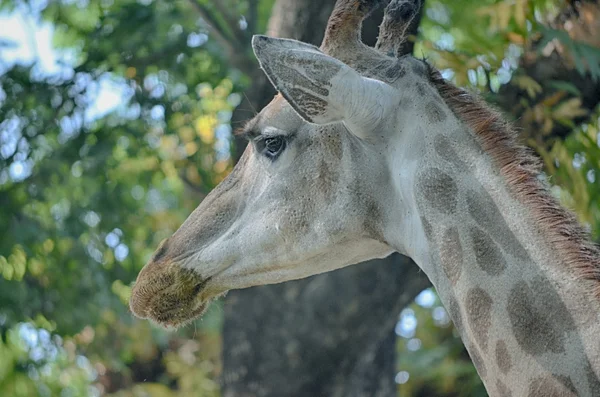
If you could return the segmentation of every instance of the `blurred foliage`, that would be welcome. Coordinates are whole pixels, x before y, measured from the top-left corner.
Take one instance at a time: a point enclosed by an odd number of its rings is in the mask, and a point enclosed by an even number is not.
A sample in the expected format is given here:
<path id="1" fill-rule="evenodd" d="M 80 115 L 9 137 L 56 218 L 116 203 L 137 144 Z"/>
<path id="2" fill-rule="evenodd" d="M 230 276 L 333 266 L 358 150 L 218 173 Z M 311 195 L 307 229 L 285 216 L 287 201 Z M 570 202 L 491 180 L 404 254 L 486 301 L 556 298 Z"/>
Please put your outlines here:
<path id="1" fill-rule="evenodd" d="M 21 44 L 0 36 L 0 396 L 130 396 L 219 395 L 221 308 L 217 305 L 194 325 L 170 334 L 131 317 L 127 305 L 131 282 L 161 240 L 173 233 L 191 210 L 231 170 L 231 114 L 249 83 L 245 72 L 255 65 L 249 46 L 251 33 L 264 31 L 274 1 L 127 0 L 0 1 L 0 14 L 21 20 L 26 36 Z M 514 84 L 534 99 L 550 82 L 539 82 L 518 70 L 519 60 L 526 48 L 561 46 L 567 51 L 576 73 L 598 79 L 599 49 L 595 42 L 584 42 L 554 27 L 551 23 L 566 5 L 564 0 L 470 1 L 428 1 L 415 54 L 426 56 L 458 84 L 493 95 L 505 84 Z M 600 227 L 600 162 L 598 109 L 589 123 L 576 124 L 573 116 L 591 113 L 583 107 L 577 89 L 568 81 L 554 81 L 552 97 L 542 102 L 522 100 L 527 115 L 549 129 L 557 122 L 574 130 L 567 138 L 539 148 L 558 197 L 574 208 L 598 238 Z M 471 363 L 438 301 L 406 308 L 398 322 L 415 320 L 414 334 L 398 339 L 400 371 L 397 378 L 401 395 L 485 396 Z M 38 31 L 52 36 L 52 55 L 40 52 Z M 16 47 L 27 45 L 34 54 L 26 60 L 13 55 Z"/>
<path id="2" fill-rule="evenodd" d="M 0 395 L 21 396 L 44 395 L 93 395 L 121 390 L 118 395 L 127 396 L 150 390 L 154 396 L 167 396 L 170 389 L 215 395 L 220 341 L 218 310 L 192 328 L 169 334 L 133 319 L 126 307 L 131 283 L 158 243 L 173 232 L 206 193 L 222 179 L 230 169 L 230 116 L 246 83 L 244 75 L 226 65 L 220 46 L 207 38 L 208 28 L 189 2 L 143 1 L 106 1 L 2 2 L 2 12 L 27 21 L 25 42 L 36 39 L 36 28 L 51 27 L 56 61 L 50 67 L 46 58 L 28 62 L 9 62 L 11 46 L 2 47 L 0 86 L 0 215 L 2 235 L 0 242 L 0 349 Z M 48 335 L 40 348 L 53 351 L 39 354 L 25 342 L 35 334 Z"/>
<path id="3" fill-rule="evenodd" d="M 556 195 L 569 207 L 575 210 L 579 218 L 589 229 L 596 241 L 600 241 L 600 184 L 598 180 L 600 176 L 600 111 L 596 109 L 591 122 L 576 127 L 570 135 L 563 141 L 556 141 L 551 150 L 544 155 L 546 168 L 552 177 L 551 181 L 555 186 Z"/>
<path id="4" fill-rule="evenodd" d="M 446 312 L 433 289 L 429 289 L 422 292 L 411 306 L 403 310 L 400 315 L 396 330 L 399 337 L 397 341 L 398 351 L 398 366 L 400 370 L 396 377 L 396 381 L 399 385 L 399 395 L 403 397 L 424 396 L 487 396 L 486 392 L 466 351 Z"/>

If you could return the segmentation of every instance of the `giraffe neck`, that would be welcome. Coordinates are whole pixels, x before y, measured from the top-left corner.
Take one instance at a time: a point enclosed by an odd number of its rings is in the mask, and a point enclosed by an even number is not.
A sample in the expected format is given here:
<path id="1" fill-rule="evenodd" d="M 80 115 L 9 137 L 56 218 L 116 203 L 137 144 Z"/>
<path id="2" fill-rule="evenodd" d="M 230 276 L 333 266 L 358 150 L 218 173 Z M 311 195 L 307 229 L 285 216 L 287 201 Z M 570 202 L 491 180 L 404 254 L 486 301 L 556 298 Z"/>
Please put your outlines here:
<path id="1" fill-rule="evenodd" d="M 489 156 L 480 146 L 475 135 L 455 119 L 448 128 L 433 132 L 418 131 L 416 140 L 402 143 L 403 175 L 395 178 L 396 189 L 403 203 L 401 230 L 395 229 L 397 238 L 389 236 L 398 250 L 411 256 L 430 278 L 455 324 L 488 391 L 491 396 L 600 396 L 600 301 L 590 292 L 593 288 L 591 280 L 581 280 L 574 268 L 563 263 L 557 247 L 550 242 L 525 205 L 515 198 Z"/>

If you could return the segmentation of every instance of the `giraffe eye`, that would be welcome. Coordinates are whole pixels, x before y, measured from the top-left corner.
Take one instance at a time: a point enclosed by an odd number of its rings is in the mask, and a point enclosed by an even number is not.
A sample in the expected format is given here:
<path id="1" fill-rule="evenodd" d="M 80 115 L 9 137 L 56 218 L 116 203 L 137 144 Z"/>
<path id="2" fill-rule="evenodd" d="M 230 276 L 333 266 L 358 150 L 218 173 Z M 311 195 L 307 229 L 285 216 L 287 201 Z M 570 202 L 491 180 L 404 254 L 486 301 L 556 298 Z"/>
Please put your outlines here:
<path id="1" fill-rule="evenodd" d="M 275 160 L 286 147 L 286 143 L 285 139 L 281 136 L 272 136 L 274 137 L 269 137 L 262 140 L 259 144 L 259 150 L 267 157 L 272 160 Z"/>

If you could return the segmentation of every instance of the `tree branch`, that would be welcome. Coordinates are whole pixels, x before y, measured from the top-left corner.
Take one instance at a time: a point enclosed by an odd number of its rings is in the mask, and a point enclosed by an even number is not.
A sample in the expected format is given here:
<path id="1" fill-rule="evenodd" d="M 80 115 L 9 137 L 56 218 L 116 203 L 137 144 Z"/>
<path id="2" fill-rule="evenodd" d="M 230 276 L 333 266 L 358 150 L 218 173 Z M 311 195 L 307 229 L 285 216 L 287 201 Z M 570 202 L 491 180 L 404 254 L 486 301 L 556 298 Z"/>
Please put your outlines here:
<path id="1" fill-rule="evenodd" d="M 259 32 L 256 31 L 258 22 L 258 0 L 248 0 L 248 14 L 247 19 L 249 36 Z"/>
<path id="2" fill-rule="evenodd" d="M 207 8 L 200 4 L 195 0 L 188 0 L 188 1 L 192 7 L 200 16 L 206 23 L 207 28 L 214 38 L 227 52 L 227 56 L 233 59 L 238 50 L 237 46 L 229 39 L 224 31 L 220 27 L 218 23 L 214 17 Z"/>
<path id="3" fill-rule="evenodd" d="M 244 42 L 250 39 L 246 35 L 240 28 L 240 15 L 236 16 L 232 15 L 231 11 L 225 8 L 224 1 L 220 0 L 221 1 L 214 1 L 212 4 L 218 11 L 227 24 L 229 25 L 235 40 L 242 46 Z"/>

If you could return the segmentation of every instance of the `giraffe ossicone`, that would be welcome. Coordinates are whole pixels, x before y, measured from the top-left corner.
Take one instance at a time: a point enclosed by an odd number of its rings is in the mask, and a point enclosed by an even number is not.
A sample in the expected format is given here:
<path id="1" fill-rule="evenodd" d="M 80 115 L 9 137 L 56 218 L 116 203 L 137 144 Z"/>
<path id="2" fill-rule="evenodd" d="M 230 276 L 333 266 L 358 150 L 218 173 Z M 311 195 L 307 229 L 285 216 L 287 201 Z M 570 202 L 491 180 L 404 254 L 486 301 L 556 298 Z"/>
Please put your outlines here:
<path id="1" fill-rule="evenodd" d="M 130 303 L 133 314 L 165 326 L 180 326 L 202 314 L 209 301 L 229 290 L 302 278 L 397 252 L 410 256 L 430 278 L 457 327 L 490 396 L 600 396 L 600 261 L 598 248 L 592 244 L 572 215 L 557 204 L 539 178 L 539 162 L 517 144 L 509 124 L 474 96 L 446 82 L 432 66 L 411 56 L 396 57 L 405 41 L 404 33 L 418 7 L 394 0 L 387 7 L 375 49 L 360 42 L 360 22 L 382 1 L 338 0 L 320 48 L 297 41 L 256 36 L 251 43 L 262 68 L 280 94 L 246 125 L 244 132 L 250 142 L 232 173 L 206 197 L 178 230 L 164 242 L 138 276 Z"/>

